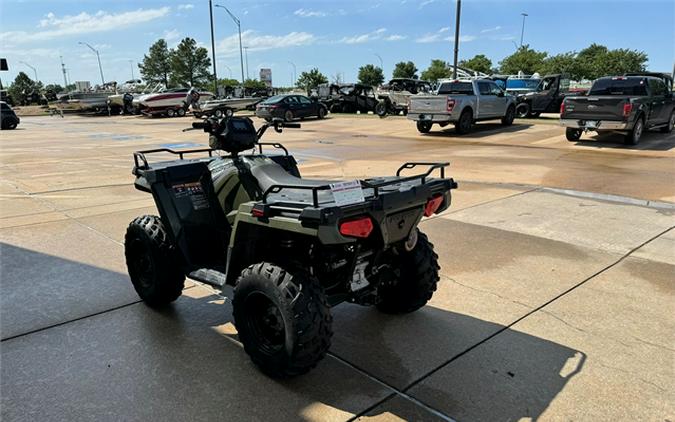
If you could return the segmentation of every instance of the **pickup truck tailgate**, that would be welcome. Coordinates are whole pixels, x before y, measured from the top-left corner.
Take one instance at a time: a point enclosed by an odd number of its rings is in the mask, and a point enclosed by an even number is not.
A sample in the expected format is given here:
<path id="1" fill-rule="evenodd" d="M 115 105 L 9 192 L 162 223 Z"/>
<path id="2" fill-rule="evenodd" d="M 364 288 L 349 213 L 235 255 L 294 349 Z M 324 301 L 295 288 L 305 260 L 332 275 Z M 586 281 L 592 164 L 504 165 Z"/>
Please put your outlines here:
<path id="1" fill-rule="evenodd" d="M 620 121 L 625 119 L 623 114 L 624 104 L 628 103 L 629 99 L 625 97 L 609 96 L 596 96 L 592 97 L 569 97 L 565 99 L 565 108 L 561 118 L 566 119 L 591 120 L 601 120 Z"/>
<path id="2" fill-rule="evenodd" d="M 437 96 L 411 96 L 410 99 L 409 113 L 447 113 L 447 96 L 443 95 L 439 95 Z"/>

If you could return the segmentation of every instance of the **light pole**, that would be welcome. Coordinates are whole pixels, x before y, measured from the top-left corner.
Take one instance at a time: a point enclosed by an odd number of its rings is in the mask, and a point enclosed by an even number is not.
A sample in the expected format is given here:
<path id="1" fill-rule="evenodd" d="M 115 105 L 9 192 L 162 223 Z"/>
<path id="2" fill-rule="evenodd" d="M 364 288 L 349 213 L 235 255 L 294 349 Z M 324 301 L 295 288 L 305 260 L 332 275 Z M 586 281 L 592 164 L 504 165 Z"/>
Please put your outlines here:
<path id="1" fill-rule="evenodd" d="M 38 82 L 38 78 L 36 68 L 27 63 L 23 61 L 20 61 L 20 63 L 21 63 L 32 69 L 34 72 L 35 78 L 35 82 Z"/>
<path id="2" fill-rule="evenodd" d="M 85 45 L 89 48 L 94 52 L 95 52 L 98 60 L 98 62 L 102 84 L 103 86 L 105 83 L 100 58 L 100 56 L 98 50 L 94 49 L 91 45 L 85 42 L 78 42 L 78 44 Z"/>
<path id="3" fill-rule="evenodd" d="M 214 34 L 213 15 L 213 11 L 212 0 L 209 0 L 210 27 L 211 31 L 212 56 L 213 63 L 214 85 L 214 94 L 218 97 L 218 85 L 217 81 L 216 62 L 216 56 L 215 47 Z"/>
<path id="4" fill-rule="evenodd" d="M 248 51 L 249 47 L 248 46 L 244 46 L 243 48 L 245 52 L 246 73 L 246 78 L 247 80 L 250 79 L 249 76 L 248 55 Z"/>
<path id="5" fill-rule="evenodd" d="M 132 78 L 130 79 L 134 80 L 135 78 L 134 76 L 133 61 L 134 60 L 130 59 L 128 60 L 130 64 L 131 74 Z"/>
<path id="6" fill-rule="evenodd" d="M 244 78 L 244 70 L 243 55 L 243 51 L 241 33 L 241 25 L 240 20 L 236 17 L 224 6 L 216 4 L 215 7 L 219 7 L 225 9 L 237 26 L 238 28 L 239 37 L 240 59 L 241 63 L 242 85 L 243 85 L 245 79 Z"/>
<path id="7" fill-rule="evenodd" d="M 459 48 L 460 19 L 461 11 L 461 0 L 457 0 L 456 11 L 456 23 L 454 45 L 454 52 L 453 79 L 457 79 L 458 52 Z"/>
<path id="8" fill-rule="evenodd" d="M 524 28 L 525 24 L 525 18 L 530 15 L 526 14 L 528 13 L 521 13 L 522 17 L 523 16 L 521 33 L 520 46 L 521 49 L 523 45 Z"/>
<path id="9" fill-rule="evenodd" d="M 292 84 L 293 88 L 296 84 L 297 80 L 297 68 L 294 62 L 290 61 L 287 62 L 293 66 L 293 77 Z"/>

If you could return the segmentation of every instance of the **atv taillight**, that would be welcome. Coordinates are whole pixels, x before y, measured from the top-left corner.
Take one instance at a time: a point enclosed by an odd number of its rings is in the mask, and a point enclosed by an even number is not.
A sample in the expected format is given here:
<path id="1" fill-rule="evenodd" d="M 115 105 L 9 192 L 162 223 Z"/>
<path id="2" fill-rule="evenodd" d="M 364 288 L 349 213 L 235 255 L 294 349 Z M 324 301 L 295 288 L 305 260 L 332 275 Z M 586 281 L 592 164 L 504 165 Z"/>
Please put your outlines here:
<path id="1" fill-rule="evenodd" d="M 447 112 L 451 113 L 453 111 L 455 104 L 456 103 L 454 99 L 448 99 L 447 102 Z"/>
<path id="2" fill-rule="evenodd" d="M 342 221 L 339 226 L 339 230 L 342 235 L 346 236 L 362 238 L 366 238 L 370 235 L 373 230 L 373 223 L 369 217 L 361 217 L 359 218 Z"/>
<path id="3" fill-rule="evenodd" d="M 623 105 L 623 117 L 625 118 L 629 116 L 632 110 L 633 106 L 633 104 L 631 103 L 627 103 Z"/>
<path id="4" fill-rule="evenodd" d="M 443 195 L 438 194 L 438 195 L 428 200 L 425 206 L 424 212 L 424 216 L 428 217 L 432 215 L 438 210 L 441 205 L 443 201 Z"/>

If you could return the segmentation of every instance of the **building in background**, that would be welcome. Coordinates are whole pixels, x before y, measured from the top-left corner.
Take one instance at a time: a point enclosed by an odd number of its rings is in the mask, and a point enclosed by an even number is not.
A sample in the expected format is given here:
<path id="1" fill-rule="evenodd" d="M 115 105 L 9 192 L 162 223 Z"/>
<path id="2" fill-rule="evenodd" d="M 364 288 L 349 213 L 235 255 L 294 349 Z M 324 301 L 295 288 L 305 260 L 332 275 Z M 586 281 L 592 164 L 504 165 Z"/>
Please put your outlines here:
<path id="1" fill-rule="evenodd" d="M 261 69 L 260 70 L 260 82 L 261 80 L 265 84 L 267 88 L 271 88 L 272 86 L 272 73 L 271 69 L 267 68 L 263 68 Z"/>

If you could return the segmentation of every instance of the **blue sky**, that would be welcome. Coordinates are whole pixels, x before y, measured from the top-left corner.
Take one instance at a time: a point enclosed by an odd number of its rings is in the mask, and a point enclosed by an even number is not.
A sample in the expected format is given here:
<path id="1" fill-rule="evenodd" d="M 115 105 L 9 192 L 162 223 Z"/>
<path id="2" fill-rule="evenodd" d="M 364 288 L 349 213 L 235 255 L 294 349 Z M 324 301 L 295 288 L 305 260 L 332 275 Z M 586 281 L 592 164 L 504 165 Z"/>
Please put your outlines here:
<path id="1" fill-rule="evenodd" d="M 386 77 L 390 77 L 395 62 L 412 59 L 419 69 L 425 69 L 433 58 L 452 60 L 455 0 L 393 0 L 293 1 L 213 0 L 226 6 L 241 19 L 244 42 L 248 47 L 249 75 L 255 77 L 261 67 L 272 67 L 274 86 L 291 84 L 294 61 L 298 73 L 316 66 L 331 78 L 340 73 L 345 81 L 355 81 L 358 66 L 371 63 L 379 66 L 382 57 Z M 59 57 L 63 56 L 71 80 L 100 81 L 95 55 L 77 41 L 87 42 L 99 49 L 106 80 L 123 81 L 131 77 L 131 64 L 138 77 L 137 63 L 155 40 L 163 36 L 172 47 L 184 37 L 191 36 L 210 50 L 208 0 L 76 1 L 1 0 L 0 5 L 0 57 L 7 57 L 11 71 L 0 73 L 3 83 L 11 82 L 20 70 L 33 77 L 33 71 L 19 61 L 24 61 L 37 69 L 39 78 L 47 83 L 63 83 Z M 568 1 L 464 0 L 462 4 L 460 59 L 483 53 L 495 63 L 513 52 L 520 40 L 521 12 L 529 13 L 525 27 L 525 43 L 553 54 L 582 49 L 594 41 L 612 48 L 640 49 L 648 53 L 650 70 L 671 71 L 675 58 L 675 0 L 623 1 L 598 0 Z M 222 78 L 231 75 L 236 79 L 241 76 L 236 28 L 224 9 L 214 8 L 218 73 Z"/>

